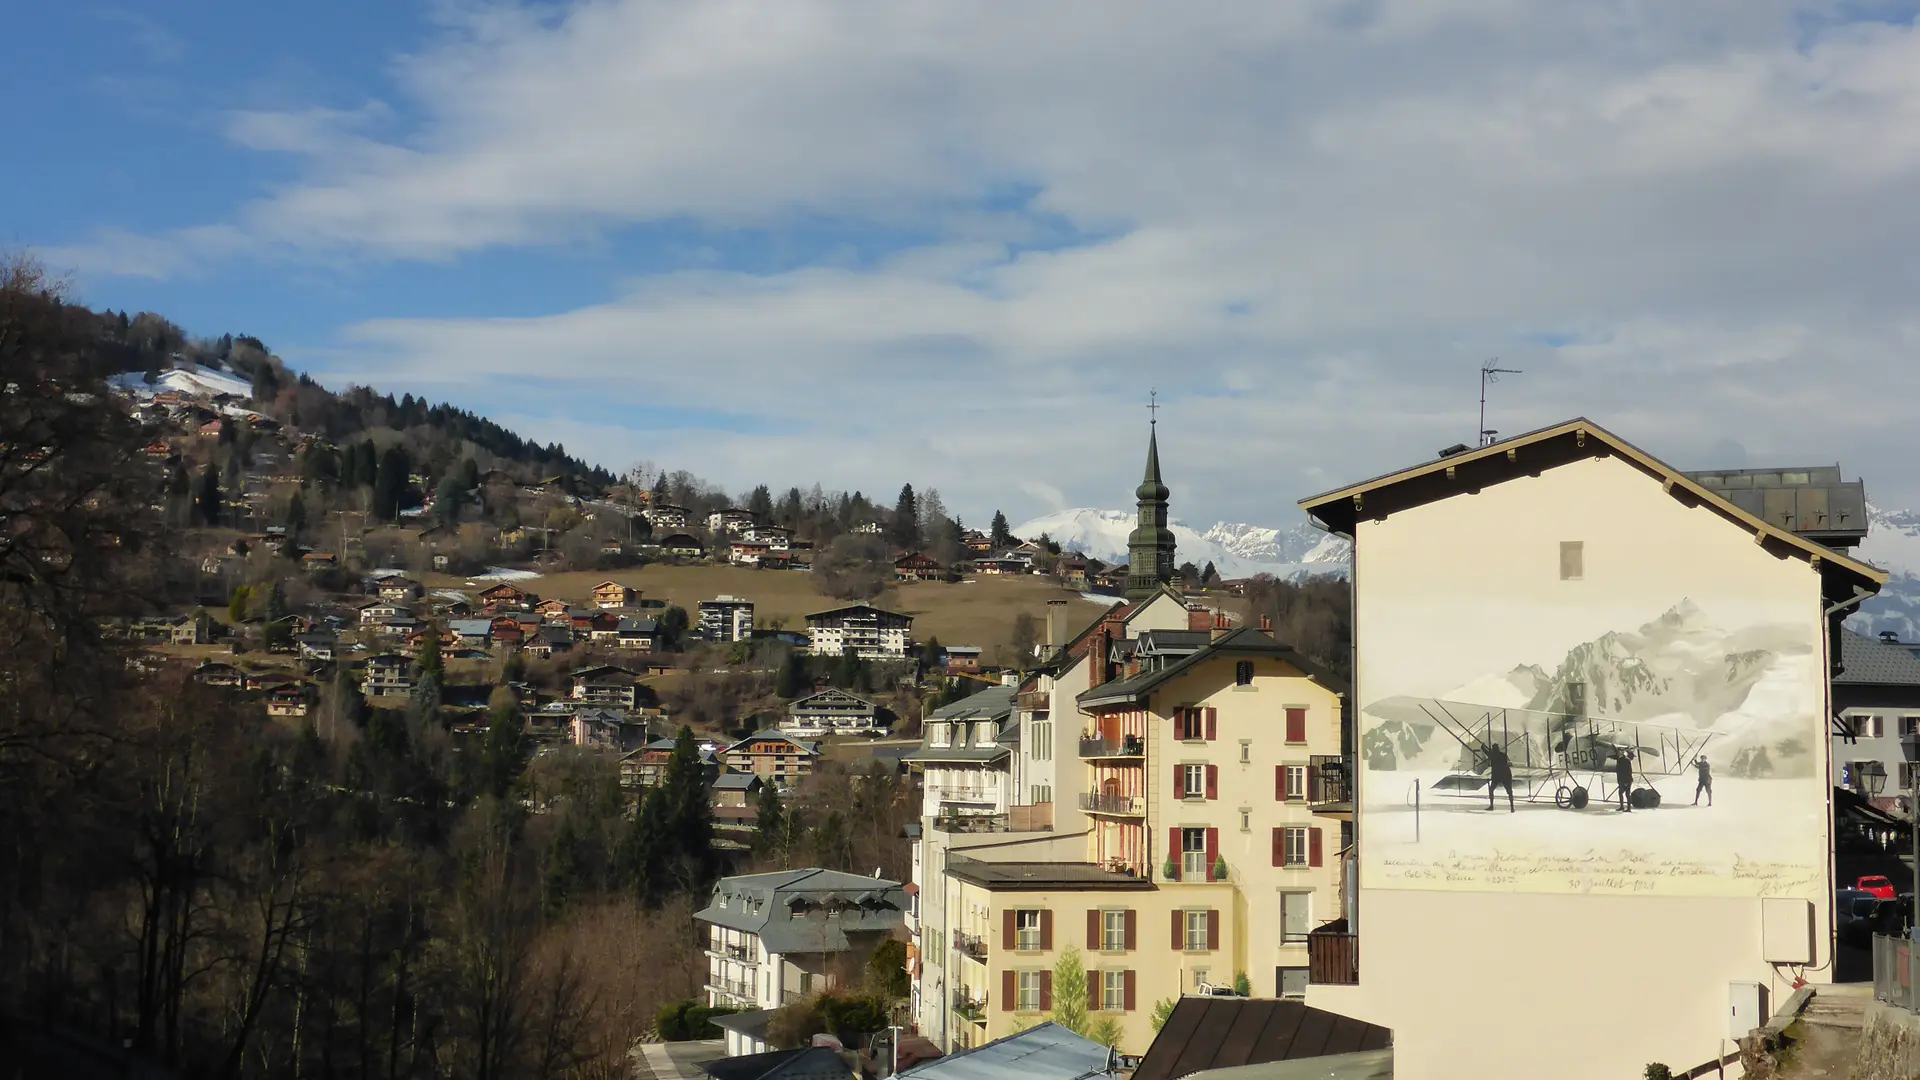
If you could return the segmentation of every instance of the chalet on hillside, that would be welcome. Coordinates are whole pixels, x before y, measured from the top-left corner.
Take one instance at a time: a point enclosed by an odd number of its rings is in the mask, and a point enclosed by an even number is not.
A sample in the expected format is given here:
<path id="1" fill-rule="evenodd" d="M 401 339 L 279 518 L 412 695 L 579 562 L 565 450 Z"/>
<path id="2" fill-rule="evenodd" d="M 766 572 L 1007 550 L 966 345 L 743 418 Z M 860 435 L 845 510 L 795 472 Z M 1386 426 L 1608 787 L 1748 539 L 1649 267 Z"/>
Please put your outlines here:
<path id="1" fill-rule="evenodd" d="M 638 699 L 637 674 L 627 668 L 610 665 L 599 665 L 576 670 L 572 674 L 571 696 L 574 701 L 594 705 L 632 710 L 636 708 Z"/>
<path id="2" fill-rule="evenodd" d="M 894 560 L 893 566 L 895 579 L 902 582 L 945 581 L 948 576 L 948 571 L 942 564 L 921 552 L 907 552 Z"/>
<path id="3" fill-rule="evenodd" d="M 381 599 L 395 603 L 408 603 L 421 595 L 422 590 L 419 583 L 403 576 L 393 576 L 380 579 L 376 584 L 377 593 Z"/>
<path id="4" fill-rule="evenodd" d="M 629 607 L 637 604 L 640 598 L 640 591 L 629 586 L 609 579 L 597 585 L 592 589 L 592 598 L 595 606 L 604 609 Z"/>
<path id="5" fill-rule="evenodd" d="M 640 652 L 651 652 L 656 649 L 659 637 L 659 622 L 650 618 L 629 618 L 619 619 L 613 642 L 616 648 Z"/>
<path id="6" fill-rule="evenodd" d="M 659 738 L 623 756 L 620 763 L 620 787 L 629 790 L 639 790 L 659 786 L 676 747 L 676 738 Z M 720 766 L 714 754 L 703 748 L 698 751 L 703 771 L 710 781 L 720 772 Z"/>
<path id="7" fill-rule="evenodd" d="M 309 715 L 311 700 L 311 688 L 304 684 L 288 683 L 269 689 L 265 704 L 267 715 L 275 717 L 303 717 Z"/>
<path id="8" fill-rule="evenodd" d="M 783 790 L 790 789 L 811 772 L 820 752 L 816 743 L 787 735 L 777 730 L 762 730 L 722 750 L 716 755 L 725 766 L 736 771 L 753 774 Z"/>
<path id="9" fill-rule="evenodd" d="M 570 720 L 570 741 L 576 746 L 610 750 L 624 754 L 641 748 L 648 743 L 649 729 L 646 721 L 614 709 L 600 708 L 583 708 L 574 712 Z"/>
<path id="10" fill-rule="evenodd" d="M 850 651 L 864 659 L 900 659 L 905 657 L 913 618 L 909 615 L 888 611 L 866 604 L 854 604 L 806 615 L 811 653 L 817 656 L 839 656 Z"/>
<path id="11" fill-rule="evenodd" d="M 658 546 L 664 553 L 683 558 L 702 558 L 705 553 L 705 548 L 697 538 L 684 533 L 672 533 L 661 539 Z"/>
<path id="12" fill-rule="evenodd" d="M 766 781 L 754 774 L 726 771 L 714 778 L 711 787 L 713 824 L 720 829 L 751 829 L 756 826 L 758 805 L 761 792 L 766 786 Z"/>
<path id="13" fill-rule="evenodd" d="M 369 697 L 388 695 L 405 695 L 411 692 L 413 684 L 411 673 L 413 660 L 403 654 L 385 653 L 367 658 L 361 685 L 363 694 Z"/>
<path id="14" fill-rule="evenodd" d="M 531 606 L 539 600 L 535 595 L 508 582 L 502 582 L 480 592 L 476 598 L 484 610 L 490 614 L 501 610 L 523 608 Z"/>
<path id="15" fill-rule="evenodd" d="M 193 674 L 194 680 L 208 686 L 225 687 L 238 687 L 244 682 L 243 672 L 234 665 L 220 662 L 210 661 L 197 666 Z"/>
<path id="16" fill-rule="evenodd" d="M 886 729 L 879 722 L 880 708 L 872 702 L 841 689 L 831 688 L 798 699 L 789 706 L 787 717 L 780 722 L 779 730 L 786 735 L 798 737 L 816 737 L 828 735 L 881 734 Z"/>

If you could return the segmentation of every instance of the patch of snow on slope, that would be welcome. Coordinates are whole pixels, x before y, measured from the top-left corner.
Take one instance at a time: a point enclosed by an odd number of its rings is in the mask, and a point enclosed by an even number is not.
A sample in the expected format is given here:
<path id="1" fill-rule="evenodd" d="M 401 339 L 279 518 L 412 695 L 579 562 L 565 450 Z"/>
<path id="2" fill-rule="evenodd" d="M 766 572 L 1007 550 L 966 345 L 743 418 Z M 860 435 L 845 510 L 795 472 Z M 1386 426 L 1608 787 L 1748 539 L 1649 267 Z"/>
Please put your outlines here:
<path id="1" fill-rule="evenodd" d="M 1287 530 L 1222 523 L 1202 533 L 1175 519 L 1168 524 L 1176 539 L 1176 563 L 1191 562 L 1203 568 L 1210 561 L 1223 577 L 1233 579 L 1264 573 L 1283 578 L 1322 573 L 1343 574 L 1346 569 L 1345 544 L 1303 525 Z M 1033 519 L 1013 528 L 1014 534 L 1031 540 L 1044 533 L 1067 550 L 1076 551 L 1110 563 L 1128 561 L 1128 539 L 1137 522 L 1133 512 L 1080 507 Z M 1331 540 L 1337 545 L 1329 548 L 1324 542 Z"/>

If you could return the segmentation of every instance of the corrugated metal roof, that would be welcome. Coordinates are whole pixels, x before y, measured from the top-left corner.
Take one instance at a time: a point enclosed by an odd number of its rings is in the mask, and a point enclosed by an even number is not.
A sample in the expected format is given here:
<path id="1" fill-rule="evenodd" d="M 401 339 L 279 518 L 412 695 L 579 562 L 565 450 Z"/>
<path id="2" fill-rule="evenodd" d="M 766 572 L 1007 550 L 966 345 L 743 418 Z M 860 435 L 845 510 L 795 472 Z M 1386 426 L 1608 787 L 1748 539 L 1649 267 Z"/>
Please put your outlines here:
<path id="1" fill-rule="evenodd" d="M 1842 671 L 1831 680 L 1836 684 L 1899 686 L 1920 686 L 1920 661 L 1904 646 L 1873 639 L 1843 627 L 1838 642 Z"/>
<path id="2" fill-rule="evenodd" d="M 1196 996 L 1185 996 L 1179 1001 L 1135 1072 L 1132 1080 L 1175 1080 L 1199 1072 L 1280 1061 L 1385 1049 L 1393 1044 L 1390 1030 L 1294 1001 Z"/>
<path id="3" fill-rule="evenodd" d="M 1049 1021 L 1002 1039 L 905 1070 L 899 1076 L 930 1080 L 1076 1080 L 1106 1073 L 1110 1058 L 1110 1049 Z"/>

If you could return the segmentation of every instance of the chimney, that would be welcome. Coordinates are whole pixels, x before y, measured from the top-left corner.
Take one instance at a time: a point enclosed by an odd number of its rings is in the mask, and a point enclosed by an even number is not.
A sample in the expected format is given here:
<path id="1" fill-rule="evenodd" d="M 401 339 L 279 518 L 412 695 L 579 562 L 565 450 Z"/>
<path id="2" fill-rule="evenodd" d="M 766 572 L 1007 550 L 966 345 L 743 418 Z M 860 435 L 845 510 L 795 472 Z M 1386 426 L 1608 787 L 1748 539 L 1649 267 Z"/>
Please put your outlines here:
<path id="1" fill-rule="evenodd" d="M 1215 628 L 1213 613 L 1198 604 L 1188 607 L 1188 631 L 1209 631 Z"/>
<path id="2" fill-rule="evenodd" d="M 1046 645 L 1050 654 L 1066 644 L 1066 635 L 1067 601 L 1063 599 L 1047 601 Z"/>
<path id="3" fill-rule="evenodd" d="M 1258 630 L 1270 638 L 1274 637 L 1271 619 L 1270 615 L 1262 614 L 1258 620 Z"/>
<path id="4" fill-rule="evenodd" d="M 1089 690 L 1105 684 L 1112 640 L 1111 621 L 1103 623 L 1092 635 L 1089 641 L 1087 656 L 1089 663 Z"/>

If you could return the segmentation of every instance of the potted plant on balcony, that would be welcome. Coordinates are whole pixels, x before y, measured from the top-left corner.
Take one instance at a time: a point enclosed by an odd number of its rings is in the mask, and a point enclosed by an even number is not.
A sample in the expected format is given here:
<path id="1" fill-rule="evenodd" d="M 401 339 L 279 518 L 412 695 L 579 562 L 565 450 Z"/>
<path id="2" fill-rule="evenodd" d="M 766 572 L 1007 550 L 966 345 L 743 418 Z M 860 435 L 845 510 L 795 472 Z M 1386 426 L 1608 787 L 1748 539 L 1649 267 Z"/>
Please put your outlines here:
<path id="1" fill-rule="evenodd" d="M 1180 876 L 1180 867 L 1177 858 L 1170 853 L 1167 858 L 1163 867 L 1163 875 L 1167 881 L 1178 881 Z"/>
<path id="2" fill-rule="evenodd" d="M 1210 881 L 1227 881 L 1228 869 L 1223 856 L 1216 855 L 1211 871 Z"/>

